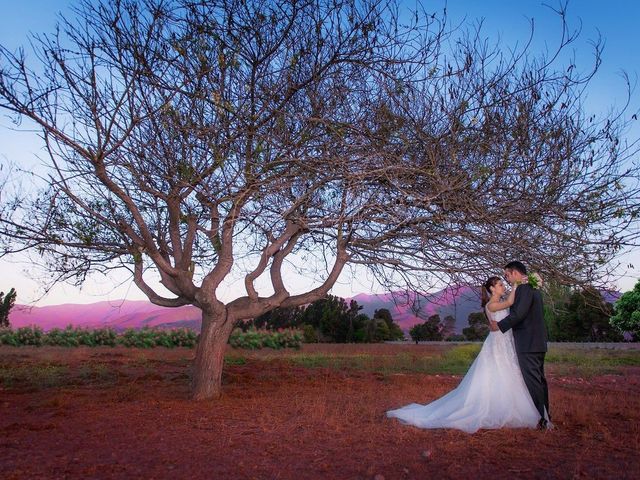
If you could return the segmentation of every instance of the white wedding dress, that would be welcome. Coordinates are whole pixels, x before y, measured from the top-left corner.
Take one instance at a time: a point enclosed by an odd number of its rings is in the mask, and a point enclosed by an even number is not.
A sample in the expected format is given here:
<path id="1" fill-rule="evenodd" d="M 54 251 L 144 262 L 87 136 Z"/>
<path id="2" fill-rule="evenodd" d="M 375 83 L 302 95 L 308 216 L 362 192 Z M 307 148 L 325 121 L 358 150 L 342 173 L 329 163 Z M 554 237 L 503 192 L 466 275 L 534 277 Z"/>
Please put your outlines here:
<path id="1" fill-rule="evenodd" d="M 483 344 L 481 350 L 457 388 L 440 398 L 426 405 L 413 403 L 398 409 L 388 411 L 386 416 L 399 419 L 401 422 L 423 428 L 453 428 L 472 433 L 482 428 L 486 429 L 536 427 L 540 417 L 527 389 L 520 371 L 515 350 L 512 330 L 503 333 L 499 331 L 491 331 Z M 509 309 L 493 312 L 486 311 L 492 320 L 498 321 L 507 316 Z"/>

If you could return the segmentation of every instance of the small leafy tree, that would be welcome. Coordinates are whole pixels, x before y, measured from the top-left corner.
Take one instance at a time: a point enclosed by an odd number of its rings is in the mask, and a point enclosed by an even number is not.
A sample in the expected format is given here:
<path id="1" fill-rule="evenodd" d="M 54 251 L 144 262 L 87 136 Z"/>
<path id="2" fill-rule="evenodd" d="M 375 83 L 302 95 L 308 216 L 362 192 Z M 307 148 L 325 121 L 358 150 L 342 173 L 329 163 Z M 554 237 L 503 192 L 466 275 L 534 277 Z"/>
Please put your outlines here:
<path id="1" fill-rule="evenodd" d="M 304 325 L 303 326 L 303 339 L 304 343 L 318 343 L 319 339 L 318 338 L 318 334 L 316 330 L 312 325 L 306 324 Z"/>
<path id="2" fill-rule="evenodd" d="M 416 325 L 409 332 L 411 337 L 416 343 L 419 341 L 439 341 L 443 340 L 441 319 L 437 313 L 429 317 L 424 323 Z"/>
<path id="3" fill-rule="evenodd" d="M 563 312 L 571 294 L 571 288 L 567 285 L 563 285 L 552 280 L 545 283 L 545 287 L 543 291 L 544 311 L 544 318 L 547 330 L 548 341 L 556 341 L 561 334 L 559 323 L 559 319 Z"/>
<path id="4" fill-rule="evenodd" d="M 367 315 L 363 313 L 359 313 L 353 321 L 354 326 L 353 341 L 356 343 L 367 343 L 372 341 L 373 334 L 370 328 L 372 320 Z"/>
<path id="5" fill-rule="evenodd" d="M 404 334 L 402 330 L 398 324 L 394 322 L 393 318 L 390 311 L 386 308 L 382 308 L 374 311 L 373 320 L 378 319 L 384 320 L 388 328 L 388 335 L 382 340 L 388 341 L 401 340 L 404 338 Z"/>
<path id="6" fill-rule="evenodd" d="M 631 291 L 624 293 L 614 305 L 614 314 L 610 319 L 610 324 L 620 332 L 629 332 L 632 336 L 633 341 L 640 341 L 640 279 Z"/>
<path id="7" fill-rule="evenodd" d="M 297 312 L 295 325 L 299 327 L 306 325 L 312 326 L 318 335 L 318 340 L 326 342 L 347 343 L 356 341 L 360 338 L 364 338 L 364 334 L 357 332 L 362 330 L 369 319 L 366 315 L 360 313 L 363 307 L 353 300 L 348 303 L 345 299 L 331 295 L 327 295 L 322 298 L 311 303 L 304 310 Z"/>
<path id="8" fill-rule="evenodd" d="M 368 321 L 366 325 L 365 332 L 365 342 L 370 343 L 375 343 L 382 342 L 388 339 L 390 332 L 386 322 L 379 318 L 373 318 Z"/>
<path id="9" fill-rule="evenodd" d="M 416 324 L 409 330 L 409 334 L 411 338 L 416 344 L 420 341 L 424 341 L 423 328 L 423 324 Z"/>
<path id="10" fill-rule="evenodd" d="M 555 331 L 555 340 L 562 341 L 594 342 L 603 341 L 620 341 L 624 338 L 621 333 L 610 324 L 609 320 L 613 314 L 613 306 L 609 303 L 605 302 L 600 292 L 592 287 L 581 289 L 575 289 L 568 298 L 561 311 L 556 314 Z"/>
<path id="11" fill-rule="evenodd" d="M 368 320 L 368 317 L 360 312 L 363 307 L 359 305 L 356 300 L 351 300 L 348 307 L 344 313 L 343 318 L 342 316 L 343 326 L 347 327 L 346 333 L 343 338 L 339 338 L 338 340 L 348 343 L 356 341 L 356 331 L 362 327 L 364 321 Z"/>
<path id="12" fill-rule="evenodd" d="M 13 307 L 15 303 L 16 296 L 16 292 L 14 288 L 11 288 L 5 297 L 4 292 L 0 292 L 0 327 L 10 327 L 9 316 L 10 311 Z"/>
<path id="13" fill-rule="evenodd" d="M 271 310 L 261 315 L 249 322 L 242 322 L 241 327 L 244 331 L 252 326 L 258 329 L 276 330 L 284 328 L 290 328 L 297 327 L 300 323 L 300 319 L 302 311 L 301 307 L 284 307 Z"/>
<path id="14" fill-rule="evenodd" d="M 489 328 L 487 319 L 484 312 L 474 312 L 469 315 L 468 320 L 469 327 L 463 328 L 463 334 L 466 338 L 466 339 L 471 341 L 484 340 L 489 332 Z"/>
<path id="15" fill-rule="evenodd" d="M 390 311 L 389 310 L 385 308 L 380 308 L 382 309 L 376 309 L 374 312 L 373 318 L 378 318 L 383 320 L 389 325 L 393 322 L 393 318 Z"/>
<path id="16" fill-rule="evenodd" d="M 455 335 L 455 329 L 456 319 L 452 315 L 448 315 L 443 319 L 443 324 L 442 333 L 444 338 L 447 339 L 450 337 Z"/>

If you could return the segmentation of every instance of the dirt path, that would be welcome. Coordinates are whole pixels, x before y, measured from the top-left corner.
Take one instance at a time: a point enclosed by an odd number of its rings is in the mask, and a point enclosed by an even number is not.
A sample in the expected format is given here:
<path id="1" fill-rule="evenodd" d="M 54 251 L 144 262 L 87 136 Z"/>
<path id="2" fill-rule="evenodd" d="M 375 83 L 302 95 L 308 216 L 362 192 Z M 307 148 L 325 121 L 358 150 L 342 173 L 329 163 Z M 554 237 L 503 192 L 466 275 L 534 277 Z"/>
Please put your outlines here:
<path id="1" fill-rule="evenodd" d="M 188 399 L 188 369 L 193 352 L 189 350 L 64 349 L 0 350 L 0 364 L 13 373 L 0 393 L 0 478 L 103 479 L 137 478 L 240 479 L 371 479 L 380 474 L 386 479 L 457 478 L 636 478 L 640 477 L 640 368 L 625 367 L 622 374 L 601 375 L 589 379 L 551 375 L 550 382 L 556 430 L 549 433 L 527 430 L 482 431 L 472 435 L 450 430 L 418 430 L 385 418 L 384 411 L 413 401 L 428 402 L 456 386 L 460 377 L 448 375 L 388 374 L 296 367 L 284 359 L 266 361 L 253 357 L 243 365 L 229 365 L 224 376 L 225 397 L 217 402 L 194 402 Z"/>

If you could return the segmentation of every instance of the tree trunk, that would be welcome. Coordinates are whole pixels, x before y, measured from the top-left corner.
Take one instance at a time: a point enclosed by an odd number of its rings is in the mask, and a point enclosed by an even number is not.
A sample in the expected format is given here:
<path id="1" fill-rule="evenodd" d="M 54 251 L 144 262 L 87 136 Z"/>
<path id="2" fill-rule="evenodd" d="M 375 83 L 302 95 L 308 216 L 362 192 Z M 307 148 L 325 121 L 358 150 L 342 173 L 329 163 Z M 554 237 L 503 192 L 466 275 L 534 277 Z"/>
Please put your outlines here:
<path id="1" fill-rule="evenodd" d="M 194 400 L 220 399 L 222 392 L 221 382 L 225 351 L 228 339 L 232 331 L 233 323 L 228 317 L 225 309 L 222 314 L 202 311 L 202 326 L 194 363 L 192 387 L 192 396 Z"/>

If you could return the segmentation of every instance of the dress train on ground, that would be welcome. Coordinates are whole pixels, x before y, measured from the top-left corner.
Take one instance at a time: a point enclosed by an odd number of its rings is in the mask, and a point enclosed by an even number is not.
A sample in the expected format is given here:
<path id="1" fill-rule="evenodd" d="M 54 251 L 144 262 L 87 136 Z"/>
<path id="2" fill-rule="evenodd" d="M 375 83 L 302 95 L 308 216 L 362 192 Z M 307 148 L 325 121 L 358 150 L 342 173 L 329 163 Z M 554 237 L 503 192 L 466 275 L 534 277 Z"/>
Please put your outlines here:
<path id="1" fill-rule="evenodd" d="M 483 344 L 481 350 L 457 388 L 440 398 L 426 405 L 413 403 L 398 409 L 388 411 L 387 416 L 421 428 L 453 428 L 472 433 L 482 428 L 488 429 L 509 428 L 535 428 L 540 420 L 540 416 L 525 385 L 519 366 L 515 350 L 512 331 L 503 334 L 499 331 L 491 332 Z M 493 320 L 498 321 L 509 313 L 507 309 L 491 314 Z"/>

